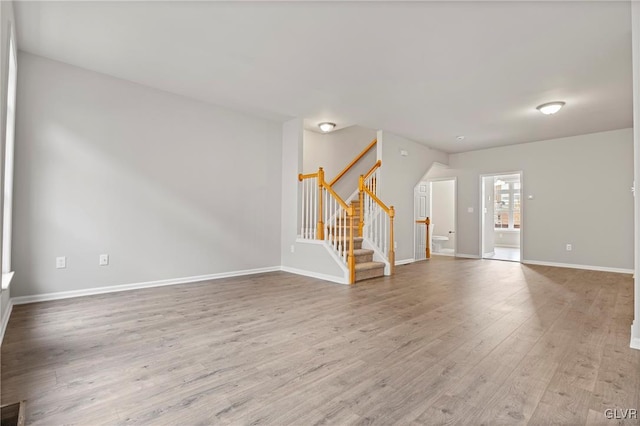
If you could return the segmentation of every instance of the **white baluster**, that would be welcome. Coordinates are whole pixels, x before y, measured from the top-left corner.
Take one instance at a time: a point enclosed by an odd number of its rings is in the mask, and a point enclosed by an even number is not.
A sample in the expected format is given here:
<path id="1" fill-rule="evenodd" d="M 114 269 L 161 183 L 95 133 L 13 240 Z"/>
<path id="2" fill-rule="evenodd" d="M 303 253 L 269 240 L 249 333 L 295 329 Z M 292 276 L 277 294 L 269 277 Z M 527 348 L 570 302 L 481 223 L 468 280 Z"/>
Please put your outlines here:
<path id="1" fill-rule="evenodd" d="M 332 237 L 334 250 L 338 251 L 337 250 L 338 246 L 338 242 L 336 234 L 335 221 L 335 216 L 332 225 Z M 331 210 L 332 214 L 332 216 L 334 215 L 336 202 L 332 195 L 331 197 L 332 206 Z"/>
<path id="2" fill-rule="evenodd" d="M 304 180 L 300 183 L 302 184 L 302 188 L 301 193 L 302 197 L 300 199 L 300 228 L 300 237 L 304 239 Z"/>
<path id="3" fill-rule="evenodd" d="M 307 226 L 307 238 L 310 239 L 312 238 L 312 230 L 311 226 L 312 216 L 311 218 L 312 210 L 312 205 L 311 207 L 312 199 L 312 179 L 308 179 L 308 199 Z"/>
<path id="4" fill-rule="evenodd" d="M 329 230 L 329 200 L 328 193 L 324 187 L 322 188 L 323 194 L 324 206 L 324 212 L 325 240 L 328 240 Z"/>
<path id="5" fill-rule="evenodd" d="M 313 239 L 317 239 L 317 224 L 318 220 L 317 215 L 317 204 L 318 200 L 317 198 L 318 192 L 317 181 L 316 177 L 312 183 L 313 184 L 312 201 L 312 231 Z"/>

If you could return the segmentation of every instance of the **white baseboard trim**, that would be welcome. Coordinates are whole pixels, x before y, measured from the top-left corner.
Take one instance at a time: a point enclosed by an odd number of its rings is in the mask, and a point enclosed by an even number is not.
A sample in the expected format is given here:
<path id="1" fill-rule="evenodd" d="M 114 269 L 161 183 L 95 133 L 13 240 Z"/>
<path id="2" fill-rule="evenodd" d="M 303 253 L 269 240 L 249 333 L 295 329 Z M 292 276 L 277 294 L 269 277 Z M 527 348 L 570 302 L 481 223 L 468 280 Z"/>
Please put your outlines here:
<path id="1" fill-rule="evenodd" d="M 11 299 L 13 304 L 17 305 L 47 301 L 102 294 L 139 289 L 197 282 L 262 273 L 280 271 L 280 266 L 235 271 L 213 274 L 179 278 L 129 284 L 78 290 L 17 297 Z"/>
<path id="2" fill-rule="evenodd" d="M 395 262 L 395 266 L 398 266 L 413 263 L 416 261 L 415 258 L 411 258 L 409 259 L 404 259 L 396 261 Z"/>
<path id="3" fill-rule="evenodd" d="M 448 253 L 432 252 L 431 255 L 434 256 L 443 256 L 450 257 L 454 257 L 457 255 L 454 253 Z"/>
<path id="4" fill-rule="evenodd" d="M 639 324 L 637 319 L 632 322 L 631 329 L 631 331 L 630 348 L 640 350 L 640 327 L 636 327 L 636 325 L 640 325 Z"/>
<path id="5" fill-rule="evenodd" d="M 590 265 L 572 264 L 561 263 L 541 261 L 527 260 L 522 260 L 521 263 L 526 264 L 546 266 L 559 267 L 567 268 L 588 270 L 608 272 L 628 274 L 634 274 L 634 269 L 617 268 L 597 266 Z"/>
<path id="6" fill-rule="evenodd" d="M 13 300 L 10 298 L 8 302 L 7 306 L 4 312 L 3 313 L 0 326 L 0 345 L 1 345 L 6 331 L 12 310 L 13 306 Z"/>
<path id="7" fill-rule="evenodd" d="M 480 256 L 476 255 L 461 253 L 457 253 L 456 252 L 455 257 L 467 258 L 474 259 L 480 259 Z"/>
<path id="8" fill-rule="evenodd" d="M 286 266 L 282 266 L 279 270 L 286 272 L 313 278 L 315 278 L 340 284 L 349 284 L 349 282 L 343 277 L 334 276 L 320 273 L 311 271 L 303 270 Z"/>
<path id="9" fill-rule="evenodd" d="M 495 253 L 493 250 L 492 252 L 485 253 L 484 252 L 483 257 L 490 257 L 495 255 Z"/>

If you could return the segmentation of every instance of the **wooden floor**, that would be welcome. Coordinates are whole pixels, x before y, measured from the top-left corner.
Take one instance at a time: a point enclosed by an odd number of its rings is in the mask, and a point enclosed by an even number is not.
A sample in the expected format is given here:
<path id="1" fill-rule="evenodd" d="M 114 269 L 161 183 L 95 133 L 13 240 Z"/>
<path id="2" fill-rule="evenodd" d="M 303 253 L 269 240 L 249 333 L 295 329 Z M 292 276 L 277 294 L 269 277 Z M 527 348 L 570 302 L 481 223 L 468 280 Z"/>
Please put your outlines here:
<path id="1" fill-rule="evenodd" d="M 66 424 L 270 424 L 274 425 L 353 424 L 617 424 L 621 421 L 605 419 L 605 409 L 640 409 L 640 352 L 628 349 L 633 300 L 632 278 L 628 275 L 523 265 L 519 263 L 441 258 L 400 267 L 395 276 L 366 281 L 349 287 L 280 272 L 201 283 L 132 291 L 14 307 L 2 348 L 2 403 L 27 399 L 27 423 L 47 425 Z"/>

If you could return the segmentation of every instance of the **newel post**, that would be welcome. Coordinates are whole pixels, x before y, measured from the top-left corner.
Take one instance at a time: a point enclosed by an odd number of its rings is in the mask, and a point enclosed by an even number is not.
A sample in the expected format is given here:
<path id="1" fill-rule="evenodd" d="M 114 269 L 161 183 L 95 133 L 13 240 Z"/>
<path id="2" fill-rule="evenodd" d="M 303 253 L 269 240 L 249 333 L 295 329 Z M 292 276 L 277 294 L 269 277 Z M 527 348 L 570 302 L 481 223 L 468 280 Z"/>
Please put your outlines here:
<path id="1" fill-rule="evenodd" d="M 389 211 L 390 230 L 389 255 L 390 271 L 393 276 L 395 269 L 395 249 L 394 228 L 394 224 L 395 210 L 393 206 L 389 206 Z"/>
<path id="2" fill-rule="evenodd" d="M 430 219 L 428 216 L 425 220 L 426 230 L 426 259 L 430 259 L 431 257 L 430 238 L 429 231 Z"/>
<path id="3" fill-rule="evenodd" d="M 317 181 L 318 179 L 318 215 L 317 230 L 316 234 L 318 240 L 324 240 L 324 233 L 323 210 L 323 193 L 324 175 L 324 171 L 322 167 L 319 167 Z"/>

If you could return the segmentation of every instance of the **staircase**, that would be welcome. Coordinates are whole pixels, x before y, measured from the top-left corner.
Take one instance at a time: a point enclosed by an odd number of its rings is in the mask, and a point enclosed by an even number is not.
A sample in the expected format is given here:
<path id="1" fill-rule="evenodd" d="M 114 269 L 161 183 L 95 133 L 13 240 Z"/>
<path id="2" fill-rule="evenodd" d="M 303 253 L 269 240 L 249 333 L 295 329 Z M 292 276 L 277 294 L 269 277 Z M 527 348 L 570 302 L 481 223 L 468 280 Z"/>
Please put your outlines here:
<path id="1" fill-rule="evenodd" d="M 335 234 L 350 237 L 351 232 L 353 232 L 353 253 L 355 261 L 355 281 L 357 282 L 373 278 L 384 276 L 385 262 L 377 262 L 373 260 L 374 250 L 362 248 L 364 238 L 358 236 L 358 227 L 354 225 L 353 229 L 349 228 L 348 220 L 338 219 L 335 226 L 331 227 Z M 353 217 L 354 223 L 360 223 L 360 200 L 354 200 L 350 204 L 355 212 Z M 350 242 L 348 237 L 345 241 L 348 251 Z"/>
<path id="2" fill-rule="evenodd" d="M 393 206 L 387 206 L 377 196 L 377 184 L 382 163 L 379 159 L 365 175 L 360 176 L 357 190 L 346 202 L 334 191 L 333 185 L 371 149 L 378 143 L 374 139 L 371 144 L 363 151 L 340 173 L 330 182 L 326 182 L 323 167 L 319 168 L 317 173 L 299 174 L 298 179 L 300 183 L 301 205 L 299 212 L 301 217 L 299 239 L 306 240 L 321 241 L 340 265 L 345 273 L 345 281 L 350 284 L 365 280 L 392 274 L 394 270 L 395 259 L 394 222 L 395 211 Z"/>

